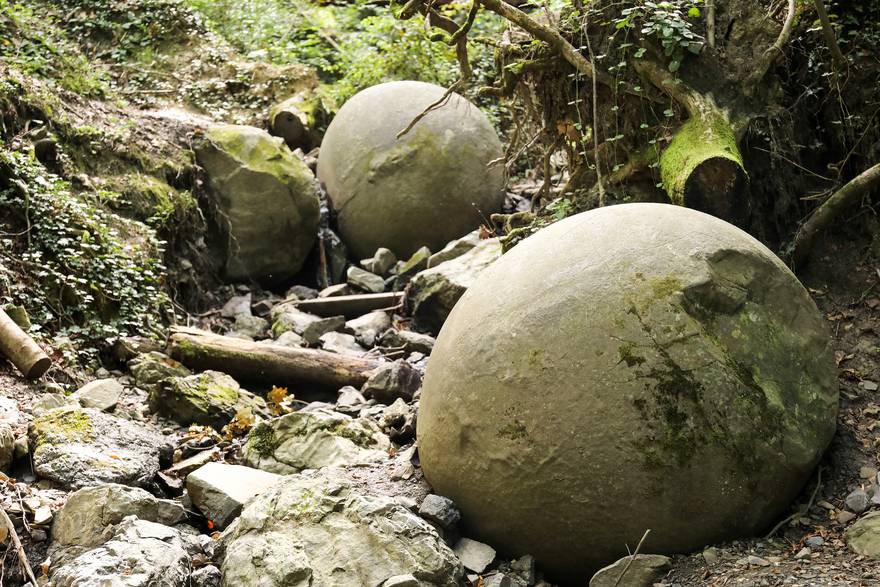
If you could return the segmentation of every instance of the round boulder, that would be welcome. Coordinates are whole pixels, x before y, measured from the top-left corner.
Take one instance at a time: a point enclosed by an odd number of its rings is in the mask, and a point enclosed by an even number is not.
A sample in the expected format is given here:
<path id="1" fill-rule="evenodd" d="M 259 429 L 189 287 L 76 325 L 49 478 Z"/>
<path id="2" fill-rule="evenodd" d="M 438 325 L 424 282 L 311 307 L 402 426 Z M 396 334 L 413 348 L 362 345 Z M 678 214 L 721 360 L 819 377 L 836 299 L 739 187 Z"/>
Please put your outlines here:
<path id="1" fill-rule="evenodd" d="M 231 282 L 256 280 L 265 283 L 276 283 L 292 276 L 300 270 L 316 240 L 320 214 L 317 182 L 309 168 L 284 145 L 283 140 L 254 127 L 234 125 L 219 125 L 209 129 L 195 148 L 198 161 L 207 173 L 227 239 L 219 253 L 225 278 Z"/>
<path id="2" fill-rule="evenodd" d="M 319 155 L 318 174 L 336 211 L 340 235 L 357 258 L 370 258 L 379 247 L 391 249 L 398 258 L 406 259 L 422 246 L 436 250 L 479 226 L 482 218 L 499 211 L 503 202 L 503 165 L 488 166 L 490 162 L 502 156 L 502 146 L 488 118 L 465 98 L 454 93 L 439 107 L 425 115 L 408 133 L 398 139 L 396 135 L 432 104 L 441 99 L 445 91 L 442 87 L 417 81 L 398 81 L 373 86 L 358 93 L 341 108 L 325 134 Z"/>
<path id="3" fill-rule="evenodd" d="M 834 434 L 838 395 L 835 364 L 825 323 L 803 286 L 779 259 L 748 234 L 719 219 L 680 206 L 629 203 L 571 216 L 523 241 L 480 274 L 452 311 L 434 347 L 422 392 L 417 431 L 421 465 L 436 493 L 452 498 L 461 509 L 465 531 L 514 556 L 530 553 L 558 580 L 585 584 L 591 573 L 627 554 L 647 529 L 652 529 L 642 551 L 652 553 L 690 552 L 706 544 L 755 534 L 770 526 L 798 494 Z"/>

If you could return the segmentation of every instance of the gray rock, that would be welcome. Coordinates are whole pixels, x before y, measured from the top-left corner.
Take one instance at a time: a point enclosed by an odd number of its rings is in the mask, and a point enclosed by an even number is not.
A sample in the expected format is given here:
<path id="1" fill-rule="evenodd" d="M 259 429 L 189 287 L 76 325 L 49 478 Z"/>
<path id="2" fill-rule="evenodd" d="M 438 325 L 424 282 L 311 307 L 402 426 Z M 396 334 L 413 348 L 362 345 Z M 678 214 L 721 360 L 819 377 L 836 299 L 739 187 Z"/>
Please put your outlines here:
<path id="1" fill-rule="evenodd" d="M 0 423 L 0 470 L 6 471 L 12 463 L 15 457 L 15 435 L 11 427 L 5 423 Z"/>
<path id="2" fill-rule="evenodd" d="M 159 467 L 159 454 L 165 440 L 157 432 L 139 423 L 123 419 L 89 408 L 60 408 L 44 413 L 31 423 L 29 433 L 33 454 L 34 471 L 40 476 L 74 489 L 93 484 L 109 482 L 143 486 L 151 482 Z"/>
<path id="3" fill-rule="evenodd" d="M 186 512 L 180 504 L 172 500 L 158 499 L 143 489 L 110 483 L 83 488 L 69 495 L 65 504 L 55 515 L 52 530 L 53 543 L 63 546 L 77 546 L 94 547 L 104 542 L 103 535 L 106 528 L 119 523 L 128 516 L 135 516 L 140 519 L 165 525 L 175 525 L 186 519 Z"/>
<path id="4" fill-rule="evenodd" d="M 512 573 L 519 577 L 522 581 L 528 585 L 534 584 L 536 579 L 536 562 L 534 557 L 530 555 L 525 555 L 511 562 L 509 566 Z"/>
<path id="5" fill-rule="evenodd" d="M 321 290 L 318 295 L 319 298 L 334 297 L 346 295 L 353 293 L 348 284 L 342 283 L 331 285 Z"/>
<path id="6" fill-rule="evenodd" d="M 275 339 L 271 341 L 266 341 L 267 343 L 285 346 L 298 347 L 305 346 L 305 340 L 298 334 L 292 331 L 284 332 Z"/>
<path id="7" fill-rule="evenodd" d="M 225 425 L 241 410 L 249 410 L 256 416 L 267 414 L 266 400 L 241 388 L 237 381 L 225 373 L 210 370 L 187 377 L 177 377 L 170 379 L 159 387 L 152 390 L 149 395 L 150 410 L 173 419 L 180 424 L 189 425 L 194 423 L 219 429 Z"/>
<path id="8" fill-rule="evenodd" d="M 108 540 L 98 547 L 90 550 L 75 547 L 50 550 L 50 558 L 53 563 L 49 570 L 49 576 L 54 587 L 147 587 L 188 587 L 192 563 L 187 549 L 188 541 L 178 530 L 159 524 L 130 517 L 114 526 Z"/>
<path id="9" fill-rule="evenodd" d="M 246 336 L 256 340 L 266 338 L 268 332 L 270 328 L 270 323 L 265 318 L 254 316 L 247 314 L 239 314 L 236 318 L 233 328 L 233 332 L 237 334 Z"/>
<path id="10" fill-rule="evenodd" d="M 398 267 L 394 284 L 395 290 L 403 290 L 415 274 L 427 268 L 427 263 L 432 251 L 423 246 L 416 251 L 408 260 Z"/>
<path id="11" fill-rule="evenodd" d="M 392 328 L 384 332 L 379 339 L 379 344 L 384 347 L 403 348 L 406 353 L 418 352 L 429 356 L 435 343 L 434 337 L 409 330 L 400 330 Z"/>
<path id="12" fill-rule="evenodd" d="M 382 583 L 380 587 L 420 587 L 421 584 L 417 578 L 411 574 L 407 574 L 405 575 L 399 575 L 391 577 Z"/>
<path id="13" fill-rule="evenodd" d="M 455 555 L 460 559 L 465 568 L 478 573 L 482 573 L 494 560 L 497 552 L 490 546 L 481 542 L 467 538 L 461 538 L 456 544 L 454 548 Z"/>
<path id="14" fill-rule="evenodd" d="M 282 141 L 259 129 L 245 126 L 219 125 L 209 129 L 194 148 L 198 161 L 209 177 L 209 189 L 215 196 L 217 205 L 227 223 L 227 242 L 216 254 L 222 263 L 226 279 L 233 282 L 253 279 L 264 282 L 279 282 L 292 276 L 300 270 L 315 241 L 319 223 L 319 203 L 317 182 L 308 167 L 285 147 Z"/>
<path id="15" fill-rule="evenodd" d="M 391 578 L 412 573 L 422 587 L 458 587 L 463 572 L 454 555 L 429 524 L 390 498 L 355 488 L 344 480 L 320 476 L 290 475 L 247 504 L 241 514 L 222 535 L 223 554 L 222 559 L 223 583 L 224 587 L 280 587 L 314 585 L 332 585 L 336 587 L 361 587 L 365 585 L 382 585 Z"/>
<path id="16" fill-rule="evenodd" d="M 14 428 L 21 420 L 22 416 L 17 403 L 14 399 L 0 395 L 0 424 L 6 424 Z"/>
<path id="17" fill-rule="evenodd" d="M 469 251 L 475 247 L 480 243 L 479 231 L 474 231 L 454 241 L 449 242 L 444 248 L 430 256 L 427 263 L 427 268 L 432 268 L 444 262 L 458 257 Z"/>
<path id="18" fill-rule="evenodd" d="M 405 308 L 412 314 L 414 327 L 420 330 L 428 330 L 435 333 L 439 331 L 452 309 L 464 293 L 474 282 L 479 274 L 501 256 L 501 245 L 498 239 L 488 239 L 482 241 L 475 247 L 462 255 L 421 272 L 412 279 L 404 302 Z"/>
<path id="19" fill-rule="evenodd" d="M 845 499 L 845 503 L 847 508 L 856 514 L 860 514 L 865 511 L 866 511 L 869 506 L 869 499 L 867 493 L 861 489 L 856 489 L 849 494 Z"/>
<path id="20" fill-rule="evenodd" d="M 336 332 L 329 332 L 322 335 L 319 340 L 323 349 L 335 353 L 353 356 L 363 356 L 366 351 L 362 346 L 357 343 L 353 335 Z"/>
<path id="21" fill-rule="evenodd" d="M 282 312 L 278 314 L 272 326 L 273 335 L 277 338 L 284 332 L 292 331 L 301 336 L 309 344 L 316 344 L 323 334 L 341 329 L 345 323 L 345 318 L 341 316 L 328 317 L 324 318 L 320 317 L 288 307 Z"/>
<path id="22" fill-rule="evenodd" d="M 453 501 L 445 497 L 434 494 L 429 494 L 423 501 L 419 508 L 418 514 L 428 520 L 436 523 L 446 530 L 453 528 L 460 520 L 461 516 Z"/>
<path id="23" fill-rule="evenodd" d="M 75 408 L 80 406 L 79 402 L 73 398 L 62 393 L 47 393 L 40 396 L 34 403 L 32 407 L 32 412 L 35 417 L 39 416 L 50 410 L 65 407 Z"/>
<path id="24" fill-rule="evenodd" d="M 270 315 L 272 310 L 281 299 L 271 294 L 270 297 L 262 299 L 254 303 L 251 308 L 254 315 L 263 318 Z"/>
<path id="25" fill-rule="evenodd" d="M 94 408 L 103 411 L 112 411 L 116 406 L 124 390 L 123 386 L 115 379 L 100 379 L 91 382 L 85 385 L 72 394 L 72 398 L 85 408 Z"/>
<path id="26" fill-rule="evenodd" d="M 384 279 L 380 276 L 355 266 L 350 266 L 347 270 L 347 280 L 348 284 L 358 289 L 371 293 L 380 293 L 384 291 L 385 287 Z"/>
<path id="27" fill-rule="evenodd" d="M 845 535 L 847 544 L 852 551 L 859 555 L 869 557 L 880 561 L 880 512 L 871 512 L 858 520 L 847 529 Z"/>
<path id="28" fill-rule="evenodd" d="M 228 300 L 221 310 L 221 316 L 225 318 L 236 318 L 241 315 L 251 316 L 252 294 L 248 292 L 246 295 L 234 296 Z"/>
<path id="29" fill-rule="evenodd" d="M 208 565 L 195 570 L 194 570 L 190 578 L 190 587 L 220 587 L 222 579 L 222 573 L 215 565 Z"/>
<path id="30" fill-rule="evenodd" d="M 248 467 L 212 462 L 201 467 L 187 476 L 186 480 L 187 492 L 193 504 L 210 520 L 219 528 L 226 527 L 241 511 L 242 506 L 249 500 L 263 492 L 279 480 L 279 475 Z"/>
<path id="31" fill-rule="evenodd" d="M 129 363 L 129 368 L 138 387 L 147 388 L 158 384 L 167 379 L 174 377 L 185 377 L 193 373 L 177 361 L 158 351 L 152 351 L 138 356 Z"/>
<path id="32" fill-rule="evenodd" d="M 807 546 L 813 549 L 820 547 L 824 544 L 824 539 L 820 536 L 812 536 L 807 538 L 805 542 L 806 546 Z"/>
<path id="33" fill-rule="evenodd" d="M 513 580 L 503 573 L 494 573 L 483 578 L 483 587 L 514 587 Z"/>
<path id="34" fill-rule="evenodd" d="M 399 360 L 394 362 L 381 365 L 373 371 L 369 378 L 362 386 L 361 393 L 368 399 L 374 399 L 381 403 L 389 404 L 398 398 L 402 398 L 406 401 L 410 401 L 416 391 L 421 387 L 421 374 L 405 361 Z"/>
<path id="35" fill-rule="evenodd" d="M 621 587 L 651 587 L 666 575 L 671 568 L 671 559 L 665 556 L 652 554 L 637 554 L 630 564 L 631 557 L 625 557 L 598 571 L 589 582 L 589 587 L 613 587 L 617 585 Z M 620 578 L 628 564 L 629 567 L 622 579 Z"/>
<path id="36" fill-rule="evenodd" d="M 400 443 L 410 440 L 415 437 L 415 410 L 401 398 L 397 398 L 390 406 L 382 410 L 380 422 L 380 428 L 389 435 L 393 441 Z"/>
<path id="37" fill-rule="evenodd" d="M 374 311 L 354 319 L 348 320 L 345 324 L 345 331 L 354 335 L 360 343 L 369 348 L 373 346 L 378 335 L 391 327 L 391 319 L 387 312 L 383 311 Z"/>
<path id="38" fill-rule="evenodd" d="M 335 410 L 349 415 L 356 416 L 364 408 L 367 402 L 366 398 L 356 388 L 349 386 L 345 386 L 339 390 Z"/>
<path id="39" fill-rule="evenodd" d="M 304 469 L 317 469 L 323 467 L 368 464 L 386 460 L 391 444 L 388 438 L 373 421 L 363 418 L 354 419 L 349 416 L 324 409 L 318 409 L 308 412 L 299 411 L 261 423 L 254 427 L 248 435 L 243 450 L 244 461 L 246 465 L 283 475 L 298 472 Z"/>
<path id="40" fill-rule="evenodd" d="M 318 290 L 301 285 L 294 285 L 287 290 L 287 297 L 295 296 L 299 300 L 306 300 L 318 297 Z"/>
<path id="41" fill-rule="evenodd" d="M 383 277 L 387 277 L 390 271 L 397 263 L 397 257 L 392 251 L 383 247 L 377 249 L 372 258 L 361 260 L 362 267 L 368 271 Z"/>

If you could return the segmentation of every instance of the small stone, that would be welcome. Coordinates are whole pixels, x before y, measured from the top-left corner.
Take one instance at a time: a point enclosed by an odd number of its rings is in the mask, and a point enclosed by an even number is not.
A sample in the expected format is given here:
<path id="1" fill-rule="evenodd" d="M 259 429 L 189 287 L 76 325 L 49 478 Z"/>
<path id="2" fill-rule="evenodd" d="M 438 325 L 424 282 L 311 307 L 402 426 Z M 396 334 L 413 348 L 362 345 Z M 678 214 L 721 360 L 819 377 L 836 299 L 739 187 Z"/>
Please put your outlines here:
<path id="1" fill-rule="evenodd" d="M 820 547 L 824 544 L 824 539 L 820 536 L 812 536 L 805 540 L 805 545 L 813 549 Z"/>
<path id="2" fill-rule="evenodd" d="M 256 339 L 266 338 L 270 325 L 268 321 L 264 318 L 250 315 L 251 314 L 239 314 L 235 319 L 233 330 L 234 333 Z"/>
<path id="3" fill-rule="evenodd" d="M 266 298 L 254 303 L 252 307 L 252 313 L 256 316 L 265 318 L 266 316 L 270 315 L 271 311 L 274 307 L 278 300 L 277 298 Z"/>
<path id="4" fill-rule="evenodd" d="M 862 380 L 859 385 L 865 390 L 868 391 L 878 391 L 878 383 L 868 380 Z"/>
<path id="5" fill-rule="evenodd" d="M 339 390 L 335 410 L 350 415 L 357 415 L 365 407 L 367 400 L 356 388 L 349 386 L 345 386 Z"/>
<path id="6" fill-rule="evenodd" d="M 434 494 L 430 494 L 423 500 L 418 512 L 420 516 L 430 521 L 435 522 L 445 529 L 452 529 L 460 520 L 461 516 L 459 511 L 452 500 L 448 498 Z"/>
<path id="7" fill-rule="evenodd" d="M 340 330 L 344 326 L 345 322 L 344 316 L 335 316 L 331 317 L 323 318 L 311 323 L 300 333 L 304 340 L 309 344 L 317 344 L 321 336 L 329 332 Z"/>
<path id="8" fill-rule="evenodd" d="M 873 480 L 877 477 L 878 471 L 876 468 L 868 466 L 864 466 L 860 468 L 859 475 L 861 479 L 869 480 Z"/>
<path id="9" fill-rule="evenodd" d="M 405 262 L 398 268 L 397 276 L 394 282 L 396 290 L 402 290 L 413 276 L 420 271 L 426 268 L 431 253 L 428 248 L 423 246 L 418 250 Z"/>
<path id="10" fill-rule="evenodd" d="M 420 587 L 421 583 L 411 574 L 404 575 L 399 575 L 391 577 L 382 583 L 382 587 Z"/>
<path id="11" fill-rule="evenodd" d="M 880 512 L 873 512 L 864 516 L 847 529 L 845 534 L 848 546 L 856 553 L 860 555 L 870 557 L 876 559 L 880 559 Z"/>
<path id="12" fill-rule="evenodd" d="M 529 585 L 534 584 L 536 577 L 536 561 L 534 557 L 530 555 L 525 555 L 511 562 L 510 569 L 524 581 Z"/>
<path id="13" fill-rule="evenodd" d="M 79 402 L 74 398 L 67 396 L 62 393 L 48 393 L 43 395 L 35 401 L 32 407 L 32 412 L 35 417 L 38 417 L 50 410 L 58 408 L 72 408 L 79 407 Z"/>
<path id="14" fill-rule="evenodd" d="M 846 507 L 851 511 L 857 514 L 860 514 L 868 508 L 869 504 L 869 499 L 867 493 L 861 489 L 856 489 L 849 494 L 845 499 Z"/>
<path id="15" fill-rule="evenodd" d="M 366 350 L 357 343 L 353 335 L 336 332 L 329 332 L 322 335 L 319 340 L 323 349 L 334 353 L 359 357 L 364 355 Z"/>
<path id="16" fill-rule="evenodd" d="M 123 386 L 115 379 L 100 379 L 91 382 L 85 385 L 72 394 L 72 398 L 77 401 L 82 407 L 89 408 L 94 408 L 103 411 L 112 411 L 116 406 L 124 390 Z"/>
<path id="17" fill-rule="evenodd" d="M 351 293 L 351 289 L 348 284 L 336 284 L 327 287 L 320 291 L 317 297 L 321 298 L 342 296 L 347 295 Z"/>
<path id="18" fill-rule="evenodd" d="M 398 398 L 402 398 L 406 401 L 410 401 L 416 391 L 421 385 L 421 374 L 405 361 L 399 360 L 392 363 L 383 364 L 373 371 L 369 378 L 361 388 L 361 393 L 369 399 L 374 399 L 382 403 L 389 404 Z"/>
<path id="19" fill-rule="evenodd" d="M 477 573 L 482 573 L 494 560 L 496 555 L 496 551 L 488 545 L 468 538 L 461 538 L 456 544 L 453 550 L 466 568 Z"/>
<path id="20" fill-rule="evenodd" d="M 366 270 L 381 276 L 387 276 L 391 268 L 395 266 L 397 262 L 397 257 L 392 251 L 383 247 L 377 249 L 372 258 L 363 260 L 362 259 L 361 264 Z"/>
<path id="21" fill-rule="evenodd" d="M 286 297 L 295 297 L 299 300 L 304 300 L 313 299 L 320 296 L 318 290 L 301 285 L 295 285 L 287 290 Z"/>
<path id="22" fill-rule="evenodd" d="M 354 287 L 372 293 L 382 293 L 385 289 L 385 284 L 384 279 L 380 276 L 360 268 L 354 266 L 350 266 L 346 274 L 348 283 Z"/>
<path id="23" fill-rule="evenodd" d="M 221 571 L 215 566 L 211 565 L 207 565 L 207 566 L 194 570 L 190 577 L 190 587 L 219 587 L 221 583 L 222 577 Z"/>
<path id="24" fill-rule="evenodd" d="M 392 328 L 383 333 L 379 340 L 379 344 L 384 347 L 403 348 L 407 353 L 418 352 L 429 356 L 435 344 L 435 338 L 429 335 L 407 330 L 398 330 Z"/>
<path id="25" fill-rule="evenodd" d="M 225 304 L 221 310 L 221 316 L 225 318 L 235 318 L 240 315 L 251 315 L 251 294 L 249 293 L 242 296 L 234 296 Z"/>
<path id="26" fill-rule="evenodd" d="M 427 263 L 427 268 L 432 268 L 444 262 L 460 256 L 472 249 L 480 243 L 479 231 L 474 231 L 461 238 L 451 242 L 438 252 L 430 256 Z"/>
<path id="27" fill-rule="evenodd" d="M 345 331 L 354 335 L 359 342 L 368 348 L 373 346 L 379 334 L 391 327 L 391 319 L 386 311 L 374 311 L 354 319 L 347 321 L 345 325 Z"/>
<path id="28" fill-rule="evenodd" d="M 513 582 L 509 577 L 502 573 L 494 573 L 494 574 L 483 577 L 483 587 L 513 587 Z"/>
<path id="29" fill-rule="evenodd" d="M 838 513 L 837 518 L 837 522 L 843 525 L 847 524 L 851 521 L 857 517 L 856 515 L 851 512 L 845 510 Z"/>
<path id="30" fill-rule="evenodd" d="M 804 547 L 798 551 L 794 558 L 797 559 L 801 559 L 809 557 L 812 553 L 812 549 L 808 547 Z"/>
<path id="31" fill-rule="evenodd" d="M 281 334 L 279 337 L 270 343 L 285 346 L 298 347 L 306 345 L 304 339 L 298 334 L 292 331 L 288 331 Z"/>
<path id="32" fill-rule="evenodd" d="M 38 528 L 31 528 L 30 535 L 32 540 L 37 543 L 45 542 L 48 538 L 48 534 L 45 530 Z"/>
<path id="33" fill-rule="evenodd" d="M 187 491 L 194 505 L 219 527 L 226 527 L 240 512 L 245 502 L 268 489 L 280 479 L 280 475 L 248 467 L 212 462 L 201 467 L 188 475 L 186 479 Z"/>
<path id="34" fill-rule="evenodd" d="M 706 549 L 702 552 L 702 556 L 707 564 L 712 565 L 716 564 L 719 560 L 719 555 L 717 549 L 712 547 Z"/>
<path id="35" fill-rule="evenodd" d="M 592 578 L 589 583 L 589 587 L 613 587 L 619 584 L 618 581 L 626 568 L 625 580 L 620 583 L 629 587 L 650 587 L 668 573 L 672 561 L 666 556 L 651 554 L 638 554 L 633 557 L 628 556 L 620 559 L 614 563 L 599 570 Z"/>
<path id="36" fill-rule="evenodd" d="M 747 561 L 750 566 L 756 566 L 763 567 L 770 566 L 771 563 L 767 560 L 757 556 L 749 555 Z"/>

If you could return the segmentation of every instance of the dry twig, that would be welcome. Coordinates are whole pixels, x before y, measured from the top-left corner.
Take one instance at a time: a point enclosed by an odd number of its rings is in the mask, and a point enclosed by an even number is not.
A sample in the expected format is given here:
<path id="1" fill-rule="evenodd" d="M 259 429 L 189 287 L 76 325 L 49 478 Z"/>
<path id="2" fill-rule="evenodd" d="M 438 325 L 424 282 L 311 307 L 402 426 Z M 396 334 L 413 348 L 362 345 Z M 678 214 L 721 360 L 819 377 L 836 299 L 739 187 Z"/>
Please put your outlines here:
<path id="1" fill-rule="evenodd" d="M 4 509 L 0 507 L 0 513 L 6 526 L 8 529 L 14 545 L 16 549 L 20 563 L 24 571 L 28 578 L 35 587 L 38 584 L 23 548 L 19 537 L 10 518 Z"/>

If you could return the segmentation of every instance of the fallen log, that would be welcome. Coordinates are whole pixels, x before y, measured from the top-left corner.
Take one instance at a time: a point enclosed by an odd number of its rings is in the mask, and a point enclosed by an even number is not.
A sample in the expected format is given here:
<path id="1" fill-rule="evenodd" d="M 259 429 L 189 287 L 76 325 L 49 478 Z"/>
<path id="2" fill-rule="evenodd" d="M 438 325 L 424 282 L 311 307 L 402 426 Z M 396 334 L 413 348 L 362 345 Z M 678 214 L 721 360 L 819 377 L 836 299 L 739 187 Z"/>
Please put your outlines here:
<path id="1" fill-rule="evenodd" d="M 27 379 L 35 379 L 40 377 L 48 370 L 52 363 L 51 359 L 46 355 L 38 344 L 15 323 L 4 310 L 0 310 L 0 351 Z"/>
<path id="2" fill-rule="evenodd" d="M 375 310 L 387 309 L 399 305 L 403 298 L 403 291 L 372 294 L 362 294 L 317 298 L 295 302 L 294 306 L 299 310 L 324 317 L 343 315 L 349 318 L 361 316 Z"/>
<path id="3" fill-rule="evenodd" d="M 369 372 L 379 366 L 379 362 L 369 359 L 341 355 L 321 350 L 265 344 L 219 335 L 197 329 L 177 327 L 173 329 L 169 342 L 169 353 L 173 358 L 190 367 L 202 370 L 217 370 L 243 380 L 258 381 L 280 386 L 302 383 L 308 383 L 337 388 L 347 385 L 359 387 L 367 380 Z"/>

